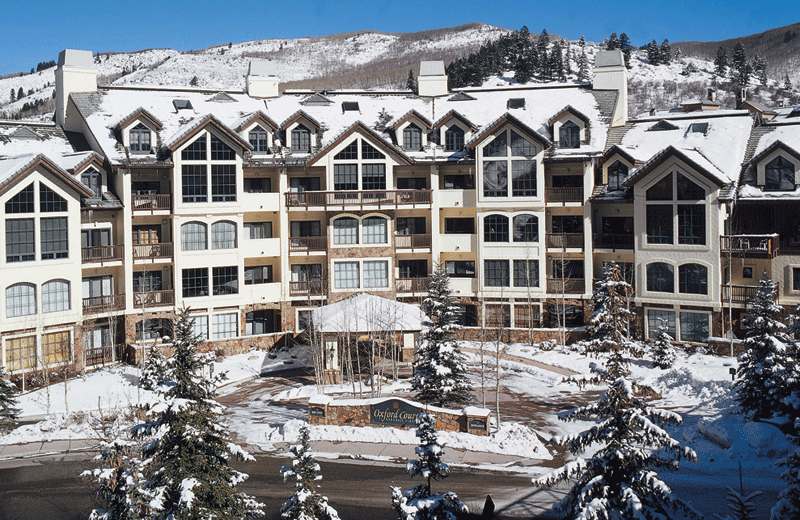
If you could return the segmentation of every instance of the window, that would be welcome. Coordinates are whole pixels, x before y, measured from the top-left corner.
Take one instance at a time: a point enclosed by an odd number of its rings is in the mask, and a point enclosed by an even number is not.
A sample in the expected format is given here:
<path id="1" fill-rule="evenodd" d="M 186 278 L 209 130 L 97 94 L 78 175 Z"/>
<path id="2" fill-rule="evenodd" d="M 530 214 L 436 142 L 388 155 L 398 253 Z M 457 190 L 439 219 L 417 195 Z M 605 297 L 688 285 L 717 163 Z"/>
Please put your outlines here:
<path id="1" fill-rule="evenodd" d="M 538 218 L 536 216 L 528 214 L 524 214 L 514 216 L 513 221 L 513 242 L 539 242 Z"/>
<path id="2" fill-rule="evenodd" d="M 651 309 L 647 309 L 648 333 L 648 337 L 655 337 L 658 332 L 658 328 L 662 325 L 666 327 L 666 331 L 669 336 L 676 339 L 676 316 L 674 311 Z"/>
<path id="3" fill-rule="evenodd" d="M 136 323 L 135 327 L 136 341 L 151 340 L 159 338 L 169 337 L 172 333 L 172 323 L 170 320 L 163 318 L 148 318 Z"/>
<path id="4" fill-rule="evenodd" d="M 211 227 L 212 243 L 212 249 L 233 249 L 237 247 L 236 234 L 236 223 L 229 221 L 214 222 Z"/>
<path id="5" fill-rule="evenodd" d="M 583 233 L 583 217 L 579 215 L 554 215 L 552 218 L 552 232 L 555 234 L 574 234 Z"/>
<path id="6" fill-rule="evenodd" d="M 16 262 L 31 261 L 35 260 L 35 250 L 34 219 L 6 219 L 6 259 L 7 263 Z"/>
<path id="7" fill-rule="evenodd" d="M 207 182 L 207 169 L 206 165 L 182 165 L 182 201 L 186 203 L 207 202 L 208 189 Z"/>
<path id="8" fill-rule="evenodd" d="M 133 291 L 139 293 L 144 293 L 160 291 L 162 290 L 162 275 L 161 271 L 142 271 L 133 273 Z"/>
<path id="9" fill-rule="evenodd" d="M 665 263 L 657 262 L 647 265 L 647 290 L 655 292 L 665 292 L 674 293 L 674 266 Z"/>
<path id="10" fill-rule="evenodd" d="M 207 241 L 207 226 L 203 222 L 189 222 L 181 225 L 181 249 L 184 251 L 190 251 L 205 250 L 208 248 Z"/>
<path id="11" fill-rule="evenodd" d="M 559 129 L 559 148 L 580 148 L 580 127 L 571 121 L 566 121 Z"/>
<path id="12" fill-rule="evenodd" d="M 8 200 L 5 205 L 5 214 L 34 213 L 34 186 L 32 184 L 27 187 Z"/>
<path id="13" fill-rule="evenodd" d="M 112 276 L 108 275 L 107 276 L 89 277 L 82 278 L 82 297 L 85 299 L 92 299 L 95 301 L 90 302 L 90 306 L 103 305 L 109 300 L 107 299 L 103 299 L 104 296 L 110 296 L 112 293 L 112 289 L 113 281 Z"/>
<path id="14" fill-rule="evenodd" d="M 426 234 L 427 229 L 426 224 L 426 217 L 399 217 L 396 221 L 396 232 L 400 235 L 405 235 Z"/>
<path id="15" fill-rule="evenodd" d="M 512 195 L 516 197 L 535 197 L 537 194 L 536 169 L 536 161 L 527 160 L 523 161 L 512 161 Z"/>
<path id="16" fill-rule="evenodd" d="M 362 167 L 362 190 L 382 190 L 386 189 L 386 181 L 385 164 L 364 164 Z"/>
<path id="17" fill-rule="evenodd" d="M 107 228 L 95 228 L 97 229 L 81 230 L 81 248 L 97 248 L 111 245 L 111 230 Z M 92 253 L 98 257 L 102 258 L 102 253 Z"/>
<path id="18" fill-rule="evenodd" d="M 673 175 L 671 172 L 646 191 L 646 200 L 650 201 L 653 200 L 673 200 Z"/>
<path id="19" fill-rule="evenodd" d="M 42 299 L 42 312 L 46 313 L 70 310 L 70 283 L 65 280 L 51 280 L 43 284 L 41 289 Z"/>
<path id="20" fill-rule="evenodd" d="M 708 294 L 708 271 L 705 266 L 698 264 L 691 263 L 679 266 L 679 292 L 690 294 Z"/>
<path id="21" fill-rule="evenodd" d="M 246 238 L 253 239 L 263 239 L 272 238 L 272 222 L 252 222 L 244 224 Z"/>
<path id="22" fill-rule="evenodd" d="M 57 259 L 68 258 L 68 252 L 67 217 L 57 217 L 55 218 L 41 218 L 41 256 L 42 260 L 49 259 Z"/>
<path id="23" fill-rule="evenodd" d="M 514 272 L 514 287 L 539 287 L 539 260 L 513 260 Z"/>
<path id="24" fill-rule="evenodd" d="M 322 280 L 322 264 L 296 264 L 291 266 L 291 281 L 295 282 L 318 281 Z"/>
<path id="25" fill-rule="evenodd" d="M 474 327 L 478 326 L 478 318 L 477 305 L 457 305 L 460 310 L 457 314 L 457 323 L 463 326 L 470 327 Z"/>
<path id="26" fill-rule="evenodd" d="M 290 192 L 320 191 L 320 177 L 294 177 L 289 179 Z"/>
<path id="27" fill-rule="evenodd" d="M 673 219 L 672 206 L 668 205 L 647 205 L 646 210 L 647 244 L 673 244 Z"/>
<path id="28" fill-rule="evenodd" d="M 622 189 L 622 183 L 628 175 L 629 169 L 627 165 L 618 160 L 613 163 L 608 169 L 608 183 L 607 185 L 609 190 L 617 190 Z"/>
<path id="29" fill-rule="evenodd" d="M 358 164 L 336 164 L 334 167 L 334 191 L 348 191 L 358 190 Z"/>
<path id="30" fill-rule="evenodd" d="M 707 121 L 702 123 L 694 123 L 690 124 L 688 131 L 690 133 L 701 133 L 705 134 L 708 129 L 708 125 Z"/>
<path id="31" fill-rule="evenodd" d="M 102 182 L 100 173 L 93 169 L 89 169 L 81 174 L 81 182 L 86 186 L 94 193 L 94 197 L 101 197 L 102 193 Z"/>
<path id="32" fill-rule="evenodd" d="M 321 232 L 320 221 L 292 221 L 290 224 L 290 235 L 292 238 L 320 236 Z"/>
<path id="33" fill-rule="evenodd" d="M 334 286 L 337 289 L 351 289 L 360 288 L 359 262 L 336 262 L 334 265 L 334 275 L 335 279 Z"/>
<path id="34" fill-rule="evenodd" d="M 212 161 L 233 161 L 236 159 L 236 155 L 233 149 L 212 133 L 210 138 L 211 158 Z"/>
<path id="35" fill-rule="evenodd" d="M 333 232 L 334 244 L 340 245 L 353 244 L 358 244 L 358 220 L 351 217 L 342 217 L 333 221 Z"/>
<path id="36" fill-rule="evenodd" d="M 561 280 L 561 279 L 568 280 L 582 280 L 584 277 L 584 262 L 581 260 L 553 260 L 553 272 L 554 278 Z"/>
<path id="37" fill-rule="evenodd" d="M 484 157 L 505 157 L 508 155 L 507 144 L 507 136 L 505 131 L 496 136 L 494 140 L 493 140 L 484 147 L 483 152 Z"/>
<path id="38" fill-rule="evenodd" d="M 680 312 L 680 337 L 681 341 L 701 342 L 707 342 L 709 335 L 709 315 L 705 313 L 685 312 Z"/>
<path id="39" fill-rule="evenodd" d="M 362 158 L 364 160 L 381 160 L 385 159 L 385 155 L 379 151 L 374 147 L 365 141 L 362 140 L 361 148 Z"/>
<path id="40" fill-rule="evenodd" d="M 21 370 L 33 368 L 37 365 L 36 336 L 26 336 L 24 337 L 10 338 L 6 339 L 6 369 L 11 372 Z"/>
<path id="41" fill-rule="evenodd" d="M 475 219 L 471 218 L 445 218 L 445 234 L 475 234 Z"/>
<path id="42" fill-rule="evenodd" d="M 705 192 L 703 188 L 689 179 L 685 176 L 678 173 L 676 183 L 677 199 L 685 201 L 703 201 L 705 198 Z"/>
<path id="43" fill-rule="evenodd" d="M 268 136 L 268 132 L 260 126 L 256 126 L 249 132 L 248 136 L 249 142 L 253 148 L 253 152 L 259 153 L 270 152 Z"/>
<path id="44" fill-rule="evenodd" d="M 192 333 L 196 336 L 201 340 L 207 340 L 209 336 L 208 335 L 208 316 L 204 315 L 191 315 L 192 325 Z"/>
<path id="45" fill-rule="evenodd" d="M 159 224 L 153 224 L 149 225 L 138 225 L 132 226 L 132 241 L 134 245 L 158 244 L 161 228 Z"/>
<path id="46" fill-rule="evenodd" d="M 444 266 L 449 277 L 454 278 L 475 278 L 475 261 L 446 261 Z"/>
<path id="47" fill-rule="evenodd" d="M 387 219 L 380 217 L 367 217 L 362 220 L 362 228 L 363 244 L 384 244 L 388 242 L 387 233 Z"/>
<path id="48" fill-rule="evenodd" d="M 363 263 L 364 275 L 364 288 L 384 288 L 388 287 L 388 261 L 366 261 Z"/>
<path id="49" fill-rule="evenodd" d="M 71 336 L 69 331 L 61 331 L 57 332 L 44 334 L 42 337 L 42 345 L 44 358 L 47 365 L 62 363 L 66 363 L 71 360 L 72 354 Z"/>
<path id="50" fill-rule="evenodd" d="M 511 137 L 511 152 L 514 157 L 531 157 L 537 154 L 536 148 L 532 142 L 526 139 L 513 130 L 510 131 Z"/>
<path id="51" fill-rule="evenodd" d="M 484 285 L 488 287 L 508 287 L 510 277 L 508 260 L 484 260 Z"/>
<path id="52" fill-rule="evenodd" d="M 398 260 L 399 278 L 427 278 L 429 274 L 427 264 L 428 264 L 427 260 L 421 259 L 414 259 L 412 260 Z"/>
<path id="53" fill-rule="evenodd" d="M 795 189 L 795 182 L 794 165 L 782 156 L 779 156 L 765 166 L 765 190 L 772 190 L 790 191 Z"/>
<path id="54" fill-rule="evenodd" d="M 212 270 L 213 294 L 215 295 L 238 294 L 239 290 L 238 283 L 238 266 L 227 266 L 225 267 L 213 267 Z"/>
<path id="55" fill-rule="evenodd" d="M 494 140 L 483 147 L 483 193 L 485 197 L 508 197 L 508 174 L 510 169 L 512 177 L 512 186 L 511 195 L 517 197 L 531 197 L 537 195 L 536 162 L 530 159 L 537 154 L 536 146 L 513 130 L 509 130 L 498 134 Z M 509 136 L 512 146 L 508 146 Z"/>
<path id="56" fill-rule="evenodd" d="M 489 215 L 484 218 L 484 242 L 509 242 L 509 222 L 508 217 L 501 215 Z"/>
<path id="57" fill-rule="evenodd" d="M 272 266 L 268 265 L 263 266 L 245 266 L 244 277 L 244 281 L 245 285 L 252 285 L 272 283 Z"/>
<path id="58" fill-rule="evenodd" d="M 456 152 L 463 151 L 465 139 L 465 132 L 458 126 L 455 125 L 448 128 L 445 132 L 445 151 Z"/>
<path id="59" fill-rule="evenodd" d="M 793 288 L 792 290 L 796 291 L 800 291 L 800 268 L 794 267 L 792 270 L 792 280 Z M 752 279 L 752 268 L 748 268 L 751 269 L 751 277 Z"/>
<path id="60" fill-rule="evenodd" d="M 743 267 L 742 270 L 742 278 L 751 279 L 753 278 L 753 267 Z M 796 290 L 800 290 L 800 289 L 796 289 Z M 797 278 L 796 276 L 795 279 Z"/>
<path id="61" fill-rule="evenodd" d="M 36 289 L 33 284 L 25 283 L 17 283 L 6 288 L 6 314 L 7 318 L 36 314 L 37 310 L 36 299 Z"/>
<path id="62" fill-rule="evenodd" d="M 237 189 L 236 184 L 236 165 L 211 165 L 211 171 L 212 193 L 212 202 L 235 202 Z"/>
<path id="63" fill-rule="evenodd" d="M 462 174 L 463 175 L 444 175 L 444 184 L 443 189 L 459 189 L 457 190 L 471 189 L 475 189 L 475 180 L 474 176 Z"/>
<path id="64" fill-rule="evenodd" d="M 276 311 L 270 309 L 250 312 L 246 313 L 246 335 L 255 335 L 272 333 L 277 331 L 279 326 L 276 326 L 276 322 L 279 323 L 279 319 L 276 320 Z"/>
<path id="65" fill-rule="evenodd" d="M 212 323 L 213 331 L 212 333 L 213 339 L 222 339 L 236 337 L 238 329 L 237 323 L 238 319 L 238 315 L 235 313 L 230 313 L 226 314 L 214 314 Z"/>
<path id="66" fill-rule="evenodd" d="M 334 156 L 334 160 L 358 160 L 358 140 L 354 140 L 348 145 L 338 153 Z"/>
<path id="67" fill-rule="evenodd" d="M 311 135 L 310 130 L 305 126 L 300 124 L 291 131 L 291 151 L 296 152 L 311 152 L 310 135 Z"/>
<path id="68" fill-rule="evenodd" d="M 486 304 L 484 308 L 485 312 L 485 327 L 506 328 L 511 326 L 511 322 L 510 305 L 494 304 Z"/>
<path id="69" fill-rule="evenodd" d="M 181 160 L 206 160 L 207 156 L 206 145 L 206 136 L 205 133 L 181 151 Z"/>
<path id="70" fill-rule="evenodd" d="M 484 184 L 483 189 L 485 197 L 506 197 L 508 184 L 508 166 L 506 162 L 496 161 L 484 161 L 483 166 L 483 172 Z"/>
<path id="71" fill-rule="evenodd" d="M 422 149 L 422 131 L 420 127 L 413 123 L 411 123 L 403 129 L 403 150 L 418 151 Z"/>
<path id="72" fill-rule="evenodd" d="M 196 268 L 182 269 L 182 294 L 184 298 L 208 296 L 209 290 L 208 269 L 204 267 L 202 268 Z"/>
<path id="73" fill-rule="evenodd" d="M 151 132 L 144 124 L 140 123 L 130 130 L 129 137 L 130 151 L 134 153 L 150 153 L 151 149 Z"/>
<path id="74" fill-rule="evenodd" d="M 421 177 L 414 177 L 408 178 L 402 177 L 404 178 L 397 178 L 397 190 L 423 190 L 427 189 L 427 182 L 425 178 Z"/>
<path id="75" fill-rule="evenodd" d="M 40 212 L 63 212 L 67 211 L 67 201 L 50 188 L 43 184 L 40 184 Z"/>
<path id="76" fill-rule="evenodd" d="M 271 178 L 252 178 L 248 177 L 243 179 L 243 188 L 246 193 L 271 193 Z"/>
<path id="77" fill-rule="evenodd" d="M 705 244 L 705 205 L 678 205 L 678 232 L 679 230 L 678 240 L 679 244 L 691 244 L 700 245 Z"/>

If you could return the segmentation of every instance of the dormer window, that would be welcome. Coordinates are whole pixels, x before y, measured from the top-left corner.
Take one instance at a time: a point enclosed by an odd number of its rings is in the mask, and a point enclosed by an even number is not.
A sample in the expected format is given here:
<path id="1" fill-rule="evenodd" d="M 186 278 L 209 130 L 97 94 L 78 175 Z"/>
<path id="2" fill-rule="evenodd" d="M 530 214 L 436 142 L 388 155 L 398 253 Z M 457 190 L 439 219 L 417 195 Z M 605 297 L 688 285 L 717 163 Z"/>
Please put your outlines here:
<path id="1" fill-rule="evenodd" d="M 129 133 L 130 151 L 136 153 L 150 153 L 151 149 L 151 131 L 144 124 L 140 123 L 132 128 Z"/>
<path id="2" fill-rule="evenodd" d="M 420 127 L 413 123 L 411 123 L 403 129 L 403 149 L 408 150 L 417 151 L 422 149 L 422 131 Z"/>
<path id="3" fill-rule="evenodd" d="M 268 132 L 260 126 L 256 126 L 250 131 L 248 136 L 249 142 L 253 148 L 253 152 L 260 153 L 270 152 L 268 137 Z"/>
<path id="4" fill-rule="evenodd" d="M 615 161 L 608 169 L 608 190 L 618 190 L 622 188 L 622 183 L 627 176 L 629 171 L 628 166 L 620 161 Z"/>
<path id="5" fill-rule="evenodd" d="M 559 148 L 580 148 L 580 127 L 570 120 L 562 124 L 559 130 Z"/>
<path id="6" fill-rule="evenodd" d="M 779 156 L 765 166 L 765 190 L 790 191 L 795 189 L 795 178 L 794 165 L 782 156 Z"/>
<path id="7" fill-rule="evenodd" d="M 311 151 L 311 131 L 305 126 L 300 124 L 291 131 L 291 150 L 294 152 L 305 152 L 307 153 Z"/>
<path id="8" fill-rule="evenodd" d="M 689 126 L 688 133 L 699 133 L 706 134 L 708 129 L 708 125 L 707 121 L 702 123 L 693 123 Z"/>
<path id="9" fill-rule="evenodd" d="M 90 189 L 94 193 L 94 197 L 101 197 L 102 186 L 101 181 L 101 174 L 93 169 L 89 169 L 81 174 L 81 182 Z"/>
<path id="10" fill-rule="evenodd" d="M 448 128 L 445 132 L 445 151 L 452 152 L 459 152 L 464 148 L 465 134 L 462 128 L 455 125 Z"/>

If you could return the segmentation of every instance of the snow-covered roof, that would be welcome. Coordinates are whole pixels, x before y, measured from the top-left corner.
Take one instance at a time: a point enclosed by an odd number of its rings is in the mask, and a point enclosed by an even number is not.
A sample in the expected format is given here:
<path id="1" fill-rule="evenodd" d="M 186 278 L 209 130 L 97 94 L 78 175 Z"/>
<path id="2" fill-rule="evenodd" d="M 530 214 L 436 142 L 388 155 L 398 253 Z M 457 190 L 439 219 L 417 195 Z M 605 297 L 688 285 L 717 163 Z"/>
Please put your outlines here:
<path id="1" fill-rule="evenodd" d="M 784 124 L 774 125 L 773 130 L 764 134 L 759 140 L 753 154 L 754 157 L 757 157 L 763 152 L 779 141 L 800 154 L 800 120 L 797 119 L 793 121 L 788 121 Z"/>
<path id="2" fill-rule="evenodd" d="M 61 155 L 76 152 L 63 131 L 58 127 L 52 124 L 35 124 L 29 123 L 25 124 L 0 122 L 0 157 L 42 153 L 53 159 Z M 28 129 L 35 134 L 31 134 L 22 129 Z"/>
<path id="3" fill-rule="evenodd" d="M 63 168 L 42 154 L 29 153 L 17 156 L 0 159 L 0 192 L 4 191 L 9 183 L 38 164 L 42 164 L 45 166 L 74 189 L 84 196 L 91 196 L 93 193 L 89 189 L 63 169 Z"/>
<path id="4" fill-rule="evenodd" d="M 419 307 L 399 302 L 368 293 L 359 293 L 345 299 L 313 310 L 313 321 L 318 331 L 326 333 L 394 331 L 418 331 L 423 329 L 422 322 L 428 320 Z"/>

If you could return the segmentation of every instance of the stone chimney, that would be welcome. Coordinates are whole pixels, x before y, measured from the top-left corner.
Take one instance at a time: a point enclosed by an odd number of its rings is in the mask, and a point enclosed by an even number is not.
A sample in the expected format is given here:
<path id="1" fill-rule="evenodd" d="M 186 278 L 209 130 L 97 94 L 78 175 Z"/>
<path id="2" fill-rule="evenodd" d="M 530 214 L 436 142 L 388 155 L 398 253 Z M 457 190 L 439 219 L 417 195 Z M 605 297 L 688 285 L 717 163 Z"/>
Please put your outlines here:
<path id="1" fill-rule="evenodd" d="M 55 72 L 56 94 L 56 108 L 55 112 L 56 124 L 70 131 L 81 131 L 77 121 L 67 119 L 67 104 L 70 94 L 74 93 L 97 92 L 97 71 L 91 51 L 66 49 L 59 54 L 57 68 Z"/>
<path id="2" fill-rule="evenodd" d="M 246 78 L 247 90 L 248 95 L 255 98 L 275 98 L 279 97 L 279 81 L 275 63 L 268 60 L 252 60 L 249 65 Z"/>
<path id="3" fill-rule="evenodd" d="M 417 81 L 419 96 L 426 97 L 433 97 L 444 96 L 448 94 L 448 82 L 443 61 L 422 61 L 420 64 L 420 70 Z"/>
<path id="4" fill-rule="evenodd" d="M 624 125 L 628 117 L 628 98 L 627 71 L 622 51 L 617 49 L 610 51 L 601 51 L 596 54 L 595 66 L 593 72 L 593 90 L 615 90 L 618 94 L 615 110 L 612 119 L 611 127 L 615 127 Z"/>

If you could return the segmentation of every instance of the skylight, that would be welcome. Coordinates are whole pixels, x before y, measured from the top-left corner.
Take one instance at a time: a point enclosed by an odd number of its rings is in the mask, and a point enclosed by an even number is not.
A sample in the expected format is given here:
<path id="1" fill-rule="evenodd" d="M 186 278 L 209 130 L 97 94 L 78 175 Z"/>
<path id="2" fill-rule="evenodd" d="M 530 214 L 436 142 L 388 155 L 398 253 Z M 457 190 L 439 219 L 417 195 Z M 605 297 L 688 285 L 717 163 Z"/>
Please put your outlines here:
<path id="1" fill-rule="evenodd" d="M 677 126 L 667 121 L 662 119 L 648 129 L 648 131 L 658 131 L 673 130 L 677 130 L 678 128 Z"/>
<path id="2" fill-rule="evenodd" d="M 794 108 L 788 115 L 787 117 L 800 117 L 800 106 Z"/>
<path id="3" fill-rule="evenodd" d="M 210 98 L 211 101 L 220 102 L 236 102 L 236 100 L 228 94 L 224 92 L 219 92 Z"/>
<path id="4" fill-rule="evenodd" d="M 507 103 L 507 108 L 510 109 L 520 109 L 520 108 L 524 109 L 525 107 L 525 99 L 523 98 L 510 98 Z"/>
<path id="5" fill-rule="evenodd" d="M 189 100 L 181 99 L 175 99 L 174 101 L 173 99 L 173 104 L 176 110 L 180 111 L 181 110 L 191 110 L 194 108 Z"/>
<path id="6" fill-rule="evenodd" d="M 353 111 L 360 112 L 359 103 L 357 102 L 350 102 L 344 101 L 346 102 L 342 102 L 342 112 L 344 113 L 348 111 Z"/>
<path id="7" fill-rule="evenodd" d="M 459 92 L 453 96 L 448 100 L 450 101 L 462 101 L 475 100 L 476 98 L 464 92 Z"/>
<path id="8" fill-rule="evenodd" d="M 33 130 L 27 126 L 23 126 L 18 128 L 11 133 L 12 136 L 20 138 L 38 138 L 41 136 Z"/>
<path id="9" fill-rule="evenodd" d="M 707 121 L 702 123 L 693 123 L 689 126 L 688 133 L 700 133 L 705 134 L 708 129 L 708 125 Z"/>

